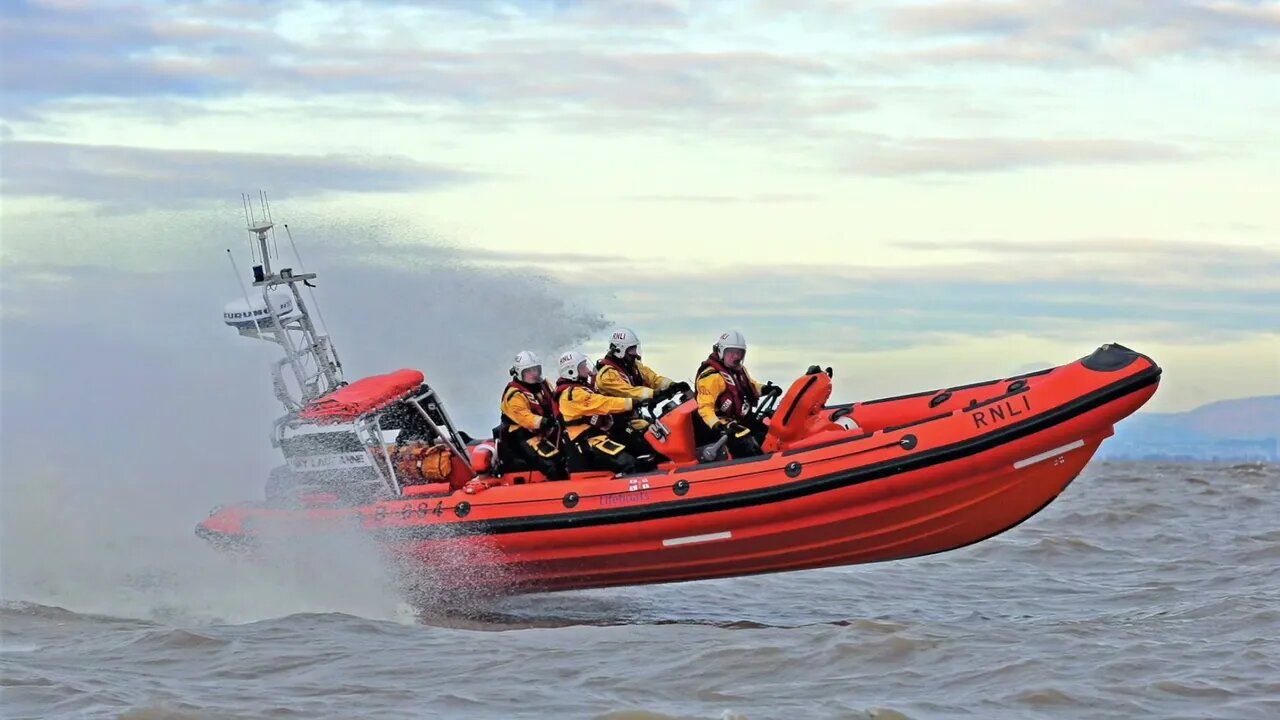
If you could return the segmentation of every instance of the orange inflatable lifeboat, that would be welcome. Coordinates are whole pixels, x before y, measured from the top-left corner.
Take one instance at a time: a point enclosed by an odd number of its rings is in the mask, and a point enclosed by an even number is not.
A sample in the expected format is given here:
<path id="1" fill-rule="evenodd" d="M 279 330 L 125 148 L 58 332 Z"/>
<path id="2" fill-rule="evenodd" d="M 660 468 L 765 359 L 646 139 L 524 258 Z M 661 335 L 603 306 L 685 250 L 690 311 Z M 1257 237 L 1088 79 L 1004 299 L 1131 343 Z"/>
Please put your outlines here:
<path id="1" fill-rule="evenodd" d="M 368 497 L 320 506 L 283 500 L 221 507 L 197 526 L 197 533 L 218 546 L 253 550 L 259 533 L 275 524 L 289 532 L 323 532 L 350 521 L 402 557 L 433 567 L 441 557 L 466 558 L 475 570 L 450 575 L 459 587 L 514 593 L 695 580 L 903 559 L 956 549 L 1011 529 L 1049 504 L 1081 471 L 1116 424 L 1143 406 L 1157 389 L 1162 371 L 1149 357 L 1113 343 L 1073 362 L 1037 372 L 841 405 L 829 405 L 833 372 L 813 367 L 794 381 L 776 405 L 755 410 L 768 430 L 760 456 L 734 458 L 693 446 L 694 399 L 677 400 L 654 417 L 646 438 L 669 460 L 653 472 L 616 477 L 608 473 L 578 473 L 566 481 L 549 482 L 534 472 L 498 464 L 493 440 L 472 441 L 431 420 L 415 431 L 414 417 L 432 417 L 420 374 L 396 375 L 332 402 L 315 404 L 320 429 L 298 427 L 299 437 L 309 438 L 341 420 L 387 427 L 394 420 L 368 420 L 416 397 L 423 412 L 406 414 L 401 434 L 441 430 L 435 442 L 389 458 L 401 472 L 379 486 L 376 476 L 388 463 L 363 462 L 356 432 L 334 439 L 374 489 Z"/>

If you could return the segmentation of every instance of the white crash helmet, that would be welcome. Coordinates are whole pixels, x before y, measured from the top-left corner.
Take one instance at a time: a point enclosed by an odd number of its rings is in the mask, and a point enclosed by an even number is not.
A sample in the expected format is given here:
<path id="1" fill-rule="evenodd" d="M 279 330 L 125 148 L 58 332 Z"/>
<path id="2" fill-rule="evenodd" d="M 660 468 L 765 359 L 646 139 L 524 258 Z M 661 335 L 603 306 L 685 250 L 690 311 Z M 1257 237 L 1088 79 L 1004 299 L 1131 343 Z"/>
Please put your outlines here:
<path id="1" fill-rule="evenodd" d="M 509 371 L 512 376 L 523 381 L 524 371 L 535 368 L 541 371 L 541 361 L 539 356 L 531 350 L 525 350 L 517 354 Z"/>
<path id="2" fill-rule="evenodd" d="M 724 360 L 724 352 L 728 349 L 741 349 L 745 357 L 747 347 L 745 339 L 741 332 L 735 330 L 731 330 L 721 334 L 714 345 L 714 349 L 718 358 L 722 361 Z"/>
<path id="3" fill-rule="evenodd" d="M 588 357 L 579 352 L 572 351 L 559 356 L 559 377 L 573 381 L 590 381 L 594 371 Z M 585 375 L 580 371 L 583 363 L 587 364 L 587 371 Z"/>
<path id="4" fill-rule="evenodd" d="M 636 357 L 639 358 L 641 354 L 641 345 L 637 335 L 631 330 L 627 328 L 618 328 L 612 333 L 608 352 L 608 355 L 620 360 L 625 359 L 629 349 L 634 347 L 636 351 Z"/>

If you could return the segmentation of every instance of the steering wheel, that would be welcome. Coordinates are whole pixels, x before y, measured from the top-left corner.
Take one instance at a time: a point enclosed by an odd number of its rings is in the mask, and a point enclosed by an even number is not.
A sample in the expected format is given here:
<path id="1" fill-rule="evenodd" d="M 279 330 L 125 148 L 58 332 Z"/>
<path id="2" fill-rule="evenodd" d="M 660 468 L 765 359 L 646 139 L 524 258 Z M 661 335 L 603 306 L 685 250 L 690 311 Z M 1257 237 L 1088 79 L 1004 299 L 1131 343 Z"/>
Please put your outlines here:
<path id="1" fill-rule="evenodd" d="M 655 421 L 659 419 L 664 415 L 688 401 L 693 396 L 692 391 L 680 393 L 664 400 L 659 404 L 650 404 L 646 402 L 637 406 L 637 412 L 643 418 L 650 421 Z"/>
<path id="2" fill-rule="evenodd" d="M 772 417 L 776 411 L 779 402 L 782 396 L 782 392 L 768 396 L 760 401 L 747 412 L 748 418 L 761 422 L 765 419 Z M 778 387 L 769 382 L 765 387 Z"/>

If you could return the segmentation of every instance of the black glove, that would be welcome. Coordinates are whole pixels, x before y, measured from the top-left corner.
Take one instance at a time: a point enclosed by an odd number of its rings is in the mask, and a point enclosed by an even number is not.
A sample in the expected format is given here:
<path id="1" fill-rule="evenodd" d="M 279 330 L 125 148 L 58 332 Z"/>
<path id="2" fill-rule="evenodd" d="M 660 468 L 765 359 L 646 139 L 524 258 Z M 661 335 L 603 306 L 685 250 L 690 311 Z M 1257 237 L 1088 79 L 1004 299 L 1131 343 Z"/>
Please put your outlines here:
<path id="1" fill-rule="evenodd" d="M 784 390 L 779 386 L 773 385 L 771 381 L 762 388 L 762 397 L 771 397 L 780 396 Z"/>
<path id="2" fill-rule="evenodd" d="M 688 383 L 673 383 L 666 388 L 655 393 L 655 397 L 664 400 L 678 396 L 682 391 L 687 391 L 689 388 Z"/>
<path id="3" fill-rule="evenodd" d="M 556 423 L 552 417 L 543 415 L 539 425 L 539 432 L 546 432 L 552 429 Z"/>
<path id="4" fill-rule="evenodd" d="M 732 438 L 735 438 L 743 434 L 747 429 L 746 427 L 734 420 L 724 421 L 722 426 L 726 435 Z"/>
<path id="5" fill-rule="evenodd" d="M 815 364 L 810 366 L 809 366 L 805 374 L 807 375 L 820 374 L 825 371 L 819 366 Z M 826 367 L 825 372 L 830 378 L 833 374 L 831 367 Z"/>

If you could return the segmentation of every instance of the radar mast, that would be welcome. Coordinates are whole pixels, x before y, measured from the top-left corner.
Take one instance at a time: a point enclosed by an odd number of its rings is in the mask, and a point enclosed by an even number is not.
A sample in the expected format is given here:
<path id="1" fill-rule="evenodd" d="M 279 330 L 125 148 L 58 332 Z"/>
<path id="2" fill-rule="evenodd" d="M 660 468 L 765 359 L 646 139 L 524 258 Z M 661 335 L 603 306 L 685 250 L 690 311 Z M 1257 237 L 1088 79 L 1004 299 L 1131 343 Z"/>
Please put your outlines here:
<path id="1" fill-rule="evenodd" d="M 274 343 L 282 349 L 285 356 L 271 366 L 275 394 L 289 412 L 296 412 L 308 403 L 344 385 L 341 363 L 328 335 L 317 331 L 299 285 L 305 285 L 309 289 L 313 303 L 319 313 L 314 293 L 316 273 L 306 273 L 286 223 L 284 227 L 301 272 L 295 274 L 292 267 L 273 268 L 272 261 L 281 264 L 275 241 L 275 225 L 265 193 L 259 192 L 260 209 L 256 213 L 248 196 L 242 196 L 253 259 L 251 291 L 245 286 L 233 257 L 231 261 L 244 298 L 228 302 L 224 310 L 224 323 L 237 329 L 240 335 Z M 286 366 L 292 382 L 286 382 Z"/>

